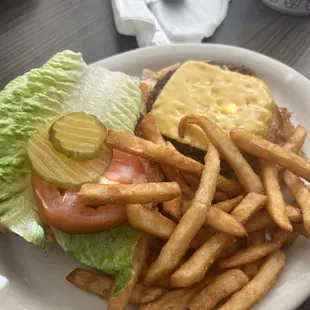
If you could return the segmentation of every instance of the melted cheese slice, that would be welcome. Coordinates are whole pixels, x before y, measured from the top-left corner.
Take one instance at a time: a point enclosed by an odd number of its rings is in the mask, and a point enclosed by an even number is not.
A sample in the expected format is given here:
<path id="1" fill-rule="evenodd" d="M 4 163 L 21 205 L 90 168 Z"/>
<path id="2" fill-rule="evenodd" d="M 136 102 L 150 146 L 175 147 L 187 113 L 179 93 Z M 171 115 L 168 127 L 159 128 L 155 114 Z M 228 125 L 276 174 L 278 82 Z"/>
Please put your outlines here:
<path id="1" fill-rule="evenodd" d="M 248 76 L 235 72 L 231 72 L 203 62 L 193 61 L 187 61 L 174 73 L 158 96 L 152 108 L 152 112 L 156 118 L 158 126 L 162 134 L 167 137 L 203 150 L 207 149 L 207 140 L 205 135 L 200 128 L 194 125 L 189 125 L 187 131 L 185 139 L 181 139 L 178 134 L 178 125 L 181 118 L 186 115 L 191 114 L 196 114 L 203 115 L 223 129 L 228 134 L 232 128 L 239 127 L 243 128 L 254 134 L 265 136 L 272 118 L 272 115 L 275 104 L 267 86 L 263 81 L 255 77 Z"/>

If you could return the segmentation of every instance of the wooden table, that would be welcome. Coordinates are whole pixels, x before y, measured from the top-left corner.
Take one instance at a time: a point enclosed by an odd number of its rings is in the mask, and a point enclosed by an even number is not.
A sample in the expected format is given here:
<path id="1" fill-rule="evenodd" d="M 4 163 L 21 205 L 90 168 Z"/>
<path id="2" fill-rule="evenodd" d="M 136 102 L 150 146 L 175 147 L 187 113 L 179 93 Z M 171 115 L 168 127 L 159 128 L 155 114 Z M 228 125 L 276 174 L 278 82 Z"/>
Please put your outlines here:
<path id="1" fill-rule="evenodd" d="M 10 80 L 28 70 L 41 64 L 57 52 L 66 49 L 82 52 L 86 62 L 92 62 L 131 49 L 137 48 L 135 38 L 119 35 L 114 26 L 111 6 L 109 0 L 0 0 L 0 90 L 4 87 Z M 310 18 L 286 16 L 270 9 L 257 0 L 233 0 L 230 7 L 227 18 L 212 38 L 204 41 L 236 45 L 251 49 L 273 57 L 291 66 L 310 79 Z M 305 310 L 310 309 L 310 299 L 298 309 Z"/>

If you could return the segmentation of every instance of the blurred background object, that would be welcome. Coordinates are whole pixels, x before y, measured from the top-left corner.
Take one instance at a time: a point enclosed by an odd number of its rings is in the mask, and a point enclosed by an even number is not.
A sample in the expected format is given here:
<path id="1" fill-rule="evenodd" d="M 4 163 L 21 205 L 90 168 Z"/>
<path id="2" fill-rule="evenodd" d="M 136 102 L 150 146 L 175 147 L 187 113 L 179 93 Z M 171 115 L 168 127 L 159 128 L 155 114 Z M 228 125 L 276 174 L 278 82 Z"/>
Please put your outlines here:
<path id="1" fill-rule="evenodd" d="M 268 6 L 283 13 L 295 15 L 310 15 L 310 1 L 308 0 L 262 0 L 262 2 L 266 4 Z"/>

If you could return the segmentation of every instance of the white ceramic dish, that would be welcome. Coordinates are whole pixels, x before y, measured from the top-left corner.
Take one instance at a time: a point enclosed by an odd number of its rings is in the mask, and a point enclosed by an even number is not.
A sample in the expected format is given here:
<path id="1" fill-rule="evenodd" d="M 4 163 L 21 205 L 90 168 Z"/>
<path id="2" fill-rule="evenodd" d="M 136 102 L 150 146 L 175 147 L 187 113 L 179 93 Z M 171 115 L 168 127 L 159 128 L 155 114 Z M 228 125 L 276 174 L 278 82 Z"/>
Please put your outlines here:
<path id="1" fill-rule="evenodd" d="M 0 310 L 65 310 L 106 309 L 106 303 L 97 297 L 89 295 L 67 283 L 65 277 L 69 272 L 81 265 L 69 254 L 65 253 L 56 245 L 52 245 L 49 252 L 45 253 L 15 236 L 7 234 L 0 234 Z M 100 61 L 101 65 L 113 70 L 120 70 L 130 74 L 139 76 L 143 68 L 160 68 L 173 63 L 190 59 L 213 60 L 245 65 L 254 70 L 260 78 L 267 82 L 278 105 L 287 107 L 294 112 L 294 121 L 303 124 L 310 133 L 310 81 L 291 68 L 275 60 L 248 50 L 230 46 L 202 44 L 198 45 L 174 45 L 146 48 L 122 54 Z M 290 310 L 297 308 L 310 294 L 310 244 L 304 238 L 300 238 L 287 252 L 287 263 L 275 286 L 269 293 L 254 309 L 273 310 L 277 309 Z M 308 140 L 304 149 L 310 154 L 310 145 Z M 133 306 L 128 309 L 135 309 Z"/>

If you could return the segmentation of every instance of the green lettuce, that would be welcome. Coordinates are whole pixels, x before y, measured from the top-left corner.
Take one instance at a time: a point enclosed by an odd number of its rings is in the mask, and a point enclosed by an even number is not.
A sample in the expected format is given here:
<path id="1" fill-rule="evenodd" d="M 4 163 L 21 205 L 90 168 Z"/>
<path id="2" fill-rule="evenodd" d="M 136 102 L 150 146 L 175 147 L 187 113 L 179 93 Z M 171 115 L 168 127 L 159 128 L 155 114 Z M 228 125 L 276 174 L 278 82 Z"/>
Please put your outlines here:
<path id="1" fill-rule="evenodd" d="M 37 213 L 29 180 L 30 171 L 26 161 L 25 150 L 25 143 L 41 124 L 51 121 L 63 114 L 74 111 L 83 111 L 96 115 L 107 127 L 129 132 L 133 132 L 139 115 L 140 99 L 139 79 L 120 72 L 112 72 L 98 65 L 87 66 L 83 59 L 81 54 L 70 51 L 65 51 L 57 54 L 40 68 L 32 70 L 9 83 L 0 93 L 0 227 L 5 227 L 19 235 L 29 242 L 41 247 L 45 247 L 45 235 Z M 127 224 L 124 224 L 115 229 L 95 234 L 69 234 L 53 229 L 56 240 L 64 250 L 70 252 L 83 263 L 92 267 L 97 268 L 115 277 L 117 285 L 114 295 L 122 290 L 130 280 L 134 272 L 132 261 L 132 255 L 137 241 L 141 233 Z"/>

